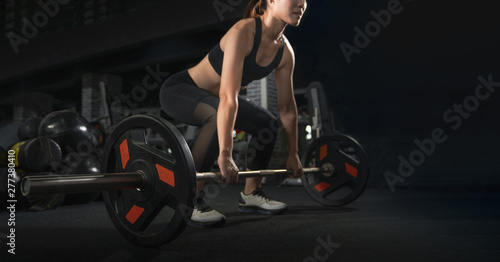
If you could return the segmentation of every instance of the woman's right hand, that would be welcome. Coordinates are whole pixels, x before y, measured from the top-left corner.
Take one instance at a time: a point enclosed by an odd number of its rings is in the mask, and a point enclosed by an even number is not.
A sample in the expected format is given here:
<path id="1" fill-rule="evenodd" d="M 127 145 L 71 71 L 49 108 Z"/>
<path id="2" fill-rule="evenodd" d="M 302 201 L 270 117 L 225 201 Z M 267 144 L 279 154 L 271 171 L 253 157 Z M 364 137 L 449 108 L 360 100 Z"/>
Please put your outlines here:
<path id="1" fill-rule="evenodd" d="M 234 162 L 232 156 L 224 156 L 220 155 L 218 159 L 218 164 L 220 169 L 221 175 L 220 182 L 228 184 L 232 184 L 237 182 L 238 180 L 238 173 L 239 169 L 238 168 Z"/>

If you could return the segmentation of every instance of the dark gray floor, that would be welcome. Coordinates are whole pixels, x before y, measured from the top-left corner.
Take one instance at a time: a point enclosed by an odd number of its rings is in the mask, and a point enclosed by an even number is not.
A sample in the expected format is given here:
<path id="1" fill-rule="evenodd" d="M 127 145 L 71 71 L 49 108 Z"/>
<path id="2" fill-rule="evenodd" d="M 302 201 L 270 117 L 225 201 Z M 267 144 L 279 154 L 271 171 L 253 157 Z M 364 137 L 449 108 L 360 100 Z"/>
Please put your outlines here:
<path id="1" fill-rule="evenodd" d="M 103 202 L 96 202 L 81 206 L 63 206 L 51 211 L 35 212 L 16 212 L 16 256 L 6 253 L 5 238 L 6 212 L 0 213 L 0 221 L 2 228 L 0 261 L 304 261 L 311 261 L 315 253 L 328 261 L 500 261 L 500 194 L 493 190 L 398 189 L 394 194 L 387 188 L 368 188 L 360 199 L 345 208 L 325 208 L 309 198 L 301 187 L 265 187 L 266 192 L 274 198 L 286 201 L 291 208 L 283 215 L 271 216 L 237 213 L 237 195 L 242 185 L 233 185 L 221 191 L 219 196 L 211 201 L 214 207 L 228 216 L 228 222 L 224 227 L 204 229 L 188 227 L 179 238 L 160 248 L 152 249 L 137 247 L 125 240 L 114 227 L 108 217 Z M 328 251 L 321 246 L 327 242 L 332 243 Z"/>

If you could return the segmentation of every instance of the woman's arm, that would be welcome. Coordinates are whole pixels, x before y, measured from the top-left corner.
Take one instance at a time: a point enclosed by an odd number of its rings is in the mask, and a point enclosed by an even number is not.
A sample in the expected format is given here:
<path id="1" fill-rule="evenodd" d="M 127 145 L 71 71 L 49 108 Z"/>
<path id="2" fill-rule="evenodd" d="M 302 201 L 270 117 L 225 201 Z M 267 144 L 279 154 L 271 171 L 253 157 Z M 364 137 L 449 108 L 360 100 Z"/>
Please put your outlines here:
<path id="1" fill-rule="evenodd" d="M 293 91 L 293 74 L 295 63 L 294 52 L 287 40 L 284 38 L 286 42 L 285 49 L 283 53 L 282 61 L 275 71 L 275 76 L 277 88 L 278 104 L 278 108 L 280 116 L 280 119 L 284 128 L 289 148 L 287 163 L 287 169 L 293 169 L 294 173 L 292 177 L 299 177 L 302 175 L 303 171 L 298 154 L 298 134 L 297 130 L 298 126 L 298 113 Z"/>
<path id="2" fill-rule="evenodd" d="M 236 116 L 238 108 L 238 95 L 241 88 L 241 82 L 243 70 L 244 58 L 249 52 L 249 43 L 253 43 L 248 28 L 245 28 L 245 24 L 240 22 L 233 27 L 227 34 L 221 43 L 224 48 L 224 57 L 221 78 L 221 83 L 219 93 L 220 101 L 217 113 L 217 125 L 219 145 L 219 154 L 218 163 L 223 177 L 222 182 L 232 183 L 237 181 L 238 169 L 232 158 L 233 142 L 233 133 Z"/>

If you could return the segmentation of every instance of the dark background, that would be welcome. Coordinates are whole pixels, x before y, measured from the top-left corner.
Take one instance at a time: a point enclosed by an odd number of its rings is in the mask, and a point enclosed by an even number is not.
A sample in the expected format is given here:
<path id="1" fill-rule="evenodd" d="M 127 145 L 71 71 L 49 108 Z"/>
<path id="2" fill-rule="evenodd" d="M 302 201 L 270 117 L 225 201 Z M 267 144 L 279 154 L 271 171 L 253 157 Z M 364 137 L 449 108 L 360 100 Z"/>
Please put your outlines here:
<path id="1" fill-rule="evenodd" d="M 442 128 L 449 139 L 436 146 L 435 150 L 414 173 L 396 186 L 481 186 L 500 185 L 499 146 L 500 93 L 496 92 L 480 103 L 478 109 L 455 130 L 443 118 L 443 113 L 474 93 L 480 76 L 487 78 L 491 74 L 493 81 L 500 82 L 498 19 L 494 1 L 461 2 L 457 1 L 406 0 L 399 2 L 404 9 L 398 14 L 392 15 L 390 23 L 358 54 L 353 54 L 351 63 L 347 62 L 339 46 L 342 41 L 354 45 L 355 27 L 364 28 L 367 23 L 374 20 L 369 11 L 387 9 L 388 1 L 343 1 L 311 0 L 302 23 L 298 28 L 287 27 L 286 34 L 295 49 L 296 57 L 295 88 L 304 88 L 312 81 L 322 81 L 330 105 L 334 111 L 338 131 L 354 136 L 364 146 L 369 156 L 372 176 L 370 186 L 388 186 L 383 173 L 387 171 L 397 174 L 400 155 L 406 159 L 417 147 L 412 141 L 430 138 L 433 128 Z M 16 20 L 14 28 L 8 29 L 2 23 L 0 46 L 0 119 L 4 125 L 12 119 L 12 107 L 18 97 L 35 92 L 51 93 L 55 99 L 55 109 L 80 108 L 81 94 L 81 75 L 85 73 L 111 73 L 124 77 L 124 94 L 129 93 L 135 85 L 139 85 L 146 74 L 145 67 L 160 65 L 162 71 L 174 73 L 200 60 L 242 14 L 248 1 L 243 1 L 224 12 L 221 20 L 213 4 L 218 1 L 127 1 L 109 0 L 105 1 L 73 1 L 60 7 L 60 12 L 26 44 L 21 44 L 17 55 L 4 35 L 10 30 L 21 35 L 22 23 Z M 35 1 L 27 3 L 20 1 L 16 6 L 16 17 L 30 17 L 41 9 Z M 150 92 L 144 106 L 158 106 L 158 94 L 156 90 Z M 0 1 L 1 22 L 7 21 L 7 1 Z M 228 5 L 228 1 L 221 0 L 217 2 Z M 106 4 L 105 12 L 98 8 Z M 86 14 L 91 9 L 94 15 Z"/>

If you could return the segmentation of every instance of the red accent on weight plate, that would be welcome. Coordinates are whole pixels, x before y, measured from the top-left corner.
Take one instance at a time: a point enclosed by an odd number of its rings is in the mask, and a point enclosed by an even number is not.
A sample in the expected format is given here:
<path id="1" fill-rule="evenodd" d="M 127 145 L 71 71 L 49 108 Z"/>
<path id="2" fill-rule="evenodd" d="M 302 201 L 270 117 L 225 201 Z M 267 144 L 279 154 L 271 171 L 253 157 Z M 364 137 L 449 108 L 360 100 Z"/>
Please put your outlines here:
<path id="1" fill-rule="evenodd" d="M 325 182 L 322 182 L 318 184 L 315 187 L 315 189 L 319 192 L 321 192 L 327 188 L 331 186 L 331 185 Z"/>
<path id="2" fill-rule="evenodd" d="M 141 216 L 144 211 L 144 208 L 139 207 L 135 205 L 130 209 L 130 210 L 125 217 L 131 224 L 135 224 L 135 223 L 140 216 Z"/>
<path id="3" fill-rule="evenodd" d="M 122 164 L 122 168 L 125 169 L 126 165 L 129 160 L 130 159 L 128 146 L 127 139 L 125 139 L 120 145 L 120 152 Z"/>
<path id="4" fill-rule="evenodd" d="M 347 163 L 345 163 L 346 171 L 348 173 L 352 176 L 356 178 L 357 176 L 358 170 L 356 168 L 351 165 Z"/>
<path id="5" fill-rule="evenodd" d="M 320 147 L 320 160 L 319 158 L 320 162 L 322 160 L 326 157 L 328 152 L 327 152 L 328 150 L 327 145 L 324 145 Z"/>
<path id="6" fill-rule="evenodd" d="M 175 180 L 174 173 L 170 170 L 160 165 L 156 164 L 156 166 L 159 176 L 160 180 L 172 186 L 173 187 L 175 187 Z"/>

